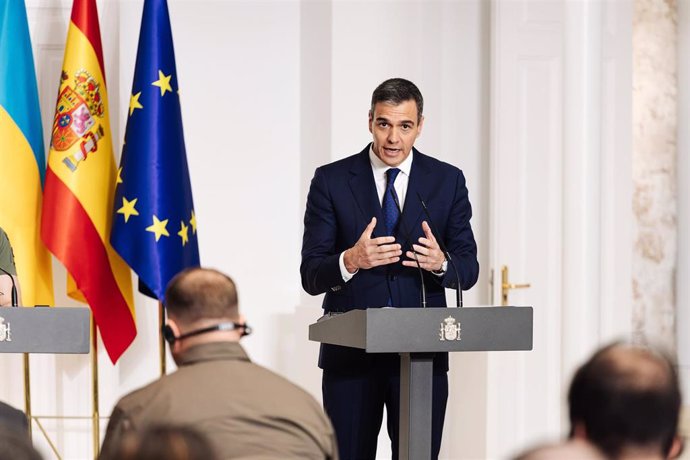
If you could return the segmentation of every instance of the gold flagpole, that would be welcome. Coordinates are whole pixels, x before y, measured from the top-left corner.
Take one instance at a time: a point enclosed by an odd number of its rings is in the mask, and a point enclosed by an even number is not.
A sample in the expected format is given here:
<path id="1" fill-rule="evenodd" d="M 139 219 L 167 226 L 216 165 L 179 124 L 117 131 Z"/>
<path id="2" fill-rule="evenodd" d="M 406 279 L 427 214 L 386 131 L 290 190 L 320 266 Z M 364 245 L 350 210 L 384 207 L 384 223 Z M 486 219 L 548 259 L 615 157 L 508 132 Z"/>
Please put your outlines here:
<path id="1" fill-rule="evenodd" d="M 165 323 L 165 310 L 163 304 L 159 300 L 159 329 L 158 327 L 159 335 L 160 364 L 160 371 L 162 376 L 166 375 L 166 344 L 162 332 L 162 328 Z"/>
<path id="2" fill-rule="evenodd" d="M 31 399 L 30 376 L 30 368 L 29 353 L 23 353 L 24 378 L 25 402 L 25 412 L 27 417 L 29 438 L 32 439 L 32 418 Z"/>
<path id="3" fill-rule="evenodd" d="M 100 437 L 99 414 L 99 393 L 98 370 L 98 351 L 97 330 L 95 322 L 92 317 L 92 335 L 93 339 L 92 360 L 92 386 L 93 402 L 92 423 L 94 459 L 98 459 L 100 448 Z"/>

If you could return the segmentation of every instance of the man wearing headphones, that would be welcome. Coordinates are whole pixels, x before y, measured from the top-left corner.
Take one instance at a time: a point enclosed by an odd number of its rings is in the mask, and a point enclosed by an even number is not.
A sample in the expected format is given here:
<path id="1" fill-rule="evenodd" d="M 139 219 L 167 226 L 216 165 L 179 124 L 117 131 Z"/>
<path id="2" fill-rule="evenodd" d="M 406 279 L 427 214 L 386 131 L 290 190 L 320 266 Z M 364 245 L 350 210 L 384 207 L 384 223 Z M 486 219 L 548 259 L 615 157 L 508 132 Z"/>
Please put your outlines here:
<path id="1" fill-rule="evenodd" d="M 12 296 L 12 286 L 15 285 L 15 292 L 19 293 L 19 283 L 16 270 L 13 251 L 8 237 L 5 231 L 0 226 L 0 306 L 11 306 L 13 301 Z M 20 305 L 20 298 L 14 300 Z"/>
<path id="2" fill-rule="evenodd" d="M 173 424 L 190 425 L 204 434 L 211 441 L 219 458 L 278 458 L 333 459 L 338 457 L 333 428 L 318 402 L 306 392 L 280 376 L 251 362 L 238 341 L 252 331 L 238 311 L 238 299 L 234 282 L 227 276 L 215 270 L 195 268 L 183 271 L 170 281 L 164 296 L 168 319 L 163 331 L 178 369 L 174 372 L 122 398 L 113 410 L 103 445 L 103 459 L 111 458 L 124 434 L 130 431 L 138 431 L 157 424 Z"/>

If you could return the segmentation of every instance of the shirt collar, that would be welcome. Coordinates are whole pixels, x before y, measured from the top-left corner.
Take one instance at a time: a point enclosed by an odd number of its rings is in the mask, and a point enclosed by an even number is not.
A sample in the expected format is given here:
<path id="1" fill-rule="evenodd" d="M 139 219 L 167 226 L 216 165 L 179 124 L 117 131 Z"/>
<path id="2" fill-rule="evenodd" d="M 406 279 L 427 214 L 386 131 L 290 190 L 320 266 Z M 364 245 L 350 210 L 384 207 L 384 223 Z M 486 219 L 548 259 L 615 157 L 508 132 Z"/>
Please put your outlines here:
<path id="1" fill-rule="evenodd" d="M 386 171 L 392 167 L 384 163 L 381 159 L 377 157 L 373 151 L 373 142 L 369 149 L 369 156 L 372 167 L 375 177 L 380 176 L 385 176 Z M 404 174 L 409 178 L 414 152 L 414 148 L 412 150 L 406 159 L 399 165 L 396 167 Z"/>

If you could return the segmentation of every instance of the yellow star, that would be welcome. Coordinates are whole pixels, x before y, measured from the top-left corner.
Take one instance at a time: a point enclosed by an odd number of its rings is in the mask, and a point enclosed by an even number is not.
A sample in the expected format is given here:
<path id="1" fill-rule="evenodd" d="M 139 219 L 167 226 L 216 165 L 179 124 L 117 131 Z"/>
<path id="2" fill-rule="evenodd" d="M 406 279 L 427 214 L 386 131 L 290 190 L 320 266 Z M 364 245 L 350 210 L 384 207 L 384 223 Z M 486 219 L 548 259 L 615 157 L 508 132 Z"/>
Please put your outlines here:
<path id="1" fill-rule="evenodd" d="M 152 82 L 152 85 L 159 87 L 161 92 L 161 96 L 164 96 L 165 92 L 168 91 L 172 92 L 172 89 L 170 83 L 171 78 L 172 74 L 167 76 L 160 70 L 158 72 L 160 78 L 156 81 Z"/>
<path id="2" fill-rule="evenodd" d="M 134 215 L 138 217 L 139 213 L 135 208 L 138 198 L 132 199 L 134 200 L 129 201 L 123 196 L 122 198 L 123 206 L 116 212 L 124 215 L 125 221 L 127 223 L 130 216 Z"/>
<path id="3" fill-rule="evenodd" d="M 122 169 L 122 167 L 119 167 L 117 171 L 116 184 L 124 183 L 121 177 Z"/>
<path id="4" fill-rule="evenodd" d="M 193 234 L 196 234 L 197 226 L 197 224 L 195 214 L 193 210 L 192 209 L 190 223 L 192 227 L 193 231 Z"/>
<path id="5" fill-rule="evenodd" d="M 143 109 L 143 107 L 139 101 L 139 97 L 141 96 L 141 92 L 138 92 L 130 97 L 129 112 L 130 116 L 131 116 L 135 109 Z"/>
<path id="6" fill-rule="evenodd" d="M 181 228 L 179 232 L 177 233 L 182 239 L 182 245 L 184 246 L 188 241 L 188 233 L 189 227 L 185 225 L 185 224 L 182 220 L 181 223 Z"/>
<path id="7" fill-rule="evenodd" d="M 161 235 L 166 236 L 170 236 L 166 228 L 168 221 L 168 219 L 161 221 L 154 214 L 153 219 L 153 224 L 145 229 L 148 231 L 154 233 L 157 243 L 161 236 Z"/>

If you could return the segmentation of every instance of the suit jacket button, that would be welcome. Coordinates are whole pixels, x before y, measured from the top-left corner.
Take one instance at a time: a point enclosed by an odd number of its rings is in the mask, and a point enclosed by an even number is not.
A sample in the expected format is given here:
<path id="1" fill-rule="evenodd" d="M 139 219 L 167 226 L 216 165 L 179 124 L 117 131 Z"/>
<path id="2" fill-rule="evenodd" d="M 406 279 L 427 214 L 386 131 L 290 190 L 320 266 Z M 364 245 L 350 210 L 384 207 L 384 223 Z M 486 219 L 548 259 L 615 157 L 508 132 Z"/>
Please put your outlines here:
<path id="1" fill-rule="evenodd" d="M 392 281 L 396 281 L 397 280 L 397 276 L 393 275 L 392 276 L 391 274 L 389 279 Z"/>

